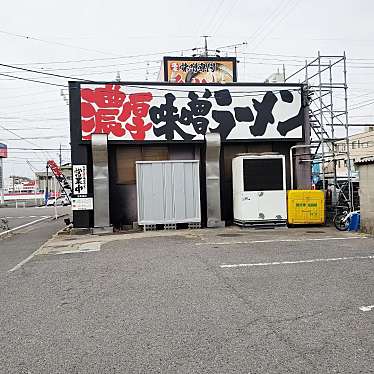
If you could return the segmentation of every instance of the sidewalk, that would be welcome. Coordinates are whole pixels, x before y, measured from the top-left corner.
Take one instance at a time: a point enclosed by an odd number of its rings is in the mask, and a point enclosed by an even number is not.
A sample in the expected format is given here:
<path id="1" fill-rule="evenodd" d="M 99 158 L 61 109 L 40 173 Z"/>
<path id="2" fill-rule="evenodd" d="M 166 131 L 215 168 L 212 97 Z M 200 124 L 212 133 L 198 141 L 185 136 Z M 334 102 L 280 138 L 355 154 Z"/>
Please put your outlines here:
<path id="1" fill-rule="evenodd" d="M 76 253 L 92 252 L 101 250 L 106 243 L 117 241 L 124 241 L 138 239 L 142 239 L 146 240 L 151 238 L 177 236 L 181 236 L 206 243 L 217 244 L 234 244 L 245 243 L 249 241 L 265 241 L 312 240 L 325 240 L 329 238 L 359 237 L 365 235 L 353 232 L 339 232 L 334 227 L 320 226 L 289 228 L 262 229 L 256 230 L 252 228 L 241 228 L 237 226 L 230 226 L 224 228 L 210 229 L 163 230 L 131 233 L 115 233 L 101 236 L 89 234 L 83 235 L 56 234 L 39 248 L 37 255 L 54 255 Z"/>

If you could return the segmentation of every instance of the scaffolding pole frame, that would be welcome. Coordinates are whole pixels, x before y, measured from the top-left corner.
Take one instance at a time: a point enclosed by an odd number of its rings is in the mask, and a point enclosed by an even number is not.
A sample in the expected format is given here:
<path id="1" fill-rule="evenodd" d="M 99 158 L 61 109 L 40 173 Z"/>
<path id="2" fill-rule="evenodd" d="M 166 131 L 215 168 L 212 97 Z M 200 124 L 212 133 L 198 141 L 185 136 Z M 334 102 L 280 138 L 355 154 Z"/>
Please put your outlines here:
<path id="1" fill-rule="evenodd" d="M 309 99 L 309 115 L 311 130 L 311 135 L 310 144 L 316 144 L 312 158 L 312 162 L 321 164 L 320 177 L 322 181 L 322 190 L 326 190 L 326 175 L 332 175 L 333 193 L 333 204 L 337 199 L 337 186 L 339 177 L 337 174 L 337 157 L 341 157 L 343 152 L 346 161 L 349 199 L 349 207 L 352 211 L 354 207 L 352 184 L 352 163 L 350 159 L 350 128 L 355 125 L 349 123 L 348 106 L 347 60 L 345 51 L 342 55 L 322 55 L 319 50 L 317 57 L 313 59 L 309 62 L 305 60 L 305 66 L 292 73 L 284 80 L 289 82 L 291 78 L 295 80 L 299 77 L 299 83 L 305 84 Z M 336 92 L 343 93 L 344 105 L 336 105 Z M 345 144 L 345 149 L 342 153 L 337 147 L 337 142 Z M 344 127 L 344 136 L 337 137 L 338 129 Z M 332 170 L 326 169 L 332 165 Z M 307 160 L 300 160 L 301 163 Z"/>

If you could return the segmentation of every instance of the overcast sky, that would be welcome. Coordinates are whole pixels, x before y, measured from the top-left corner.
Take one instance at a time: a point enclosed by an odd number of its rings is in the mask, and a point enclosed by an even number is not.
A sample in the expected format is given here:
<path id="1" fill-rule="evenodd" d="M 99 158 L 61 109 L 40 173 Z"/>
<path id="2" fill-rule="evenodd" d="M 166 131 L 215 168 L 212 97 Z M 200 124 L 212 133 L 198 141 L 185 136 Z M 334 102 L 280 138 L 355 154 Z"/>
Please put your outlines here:
<path id="1" fill-rule="evenodd" d="M 245 0 L 131 1 L 67 0 L 63 1 L 19 0 L 3 2 L 0 17 L 0 63 L 92 80 L 114 80 L 118 70 L 122 80 L 156 80 L 162 55 L 192 55 L 192 48 L 202 46 L 203 42 L 201 35 L 210 35 L 209 48 L 222 50 L 221 56 L 233 55 L 235 48 L 226 46 L 245 42 L 249 44 L 237 48 L 239 63 L 238 81 L 262 82 L 285 63 L 287 76 L 300 67 L 306 59 L 312 59 L 319 51 L 327 55 L 341 55 L 346 50 L 348 61 L 349 105 L 352 109 L 349 122 L 365 123 L 374 121 L 374 67 L 373 30 L 374 2 L 369 0 L 312 0 L 263 0 L 259 2 Z M 20 148 L 48 148 L 69 147 L 69 111 L 61 92 L 61 87 L 0 76 L 0 141 L 9 145 L 9 158 L 5 163 L 5 177 L 11 174 L 33 176 L 31 169 L 44 170 L 47 158 L 58 159 L 58 151 L 24 150 Z M 0 73 L 66 86 L 68 80 L 31 73 L 0 66 Z M 63 150 L 63 162 L 70 161 L 70 153 Z M 30 168 L 26 163 L 26 159 L 32 164 Z"/>

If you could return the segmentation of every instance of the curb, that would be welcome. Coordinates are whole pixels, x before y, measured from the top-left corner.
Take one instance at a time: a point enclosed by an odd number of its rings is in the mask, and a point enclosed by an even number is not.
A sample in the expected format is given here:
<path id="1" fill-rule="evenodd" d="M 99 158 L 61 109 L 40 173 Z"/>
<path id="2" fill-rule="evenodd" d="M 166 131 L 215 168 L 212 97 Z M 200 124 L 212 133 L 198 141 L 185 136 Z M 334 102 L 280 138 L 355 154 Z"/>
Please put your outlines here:
<path id="1" fill-rule="evenodd" d="M 68 216 L 69 214 L 70 213 L 65 213 L 63 214 L 57 215 L 57 218 L 56 217 L 52 217 L 53 219 L 58 219 L 62 217 Z"/>

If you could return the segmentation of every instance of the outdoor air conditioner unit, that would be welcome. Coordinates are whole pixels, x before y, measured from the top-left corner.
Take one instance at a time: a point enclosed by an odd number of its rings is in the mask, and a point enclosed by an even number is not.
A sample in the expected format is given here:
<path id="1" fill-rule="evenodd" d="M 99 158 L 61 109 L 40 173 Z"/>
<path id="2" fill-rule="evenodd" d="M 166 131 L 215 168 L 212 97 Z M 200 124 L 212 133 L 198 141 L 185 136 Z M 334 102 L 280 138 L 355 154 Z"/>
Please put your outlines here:
<path id="1" fill-rule="evenodd" d="M 277 154 L 240 154 L 234 158 L 232 162 L 234 223 L 244 226 L 248 226 L 262 224 L 285 225 L 287 220 L 286 182 L 285 173 L 285 156 Z"/>

